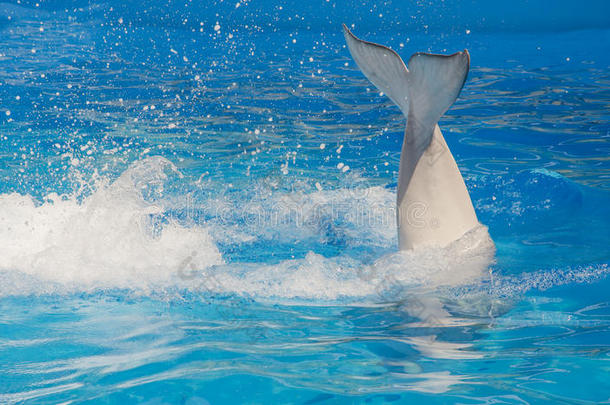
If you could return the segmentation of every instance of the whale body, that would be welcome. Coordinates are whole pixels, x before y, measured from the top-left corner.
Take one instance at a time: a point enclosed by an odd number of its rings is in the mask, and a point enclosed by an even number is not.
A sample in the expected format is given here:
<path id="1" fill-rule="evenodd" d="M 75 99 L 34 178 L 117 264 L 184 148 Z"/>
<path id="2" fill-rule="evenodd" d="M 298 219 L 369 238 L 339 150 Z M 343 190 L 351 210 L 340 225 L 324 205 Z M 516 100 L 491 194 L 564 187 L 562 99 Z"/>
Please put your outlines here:
<path id="1" fill-rule="evenodd" d="M 400 160 L 397 200 L 397 220 L 399 248 L 404 251 L 426 246 L 446 246 L 480 225 L 464 181 L 438 125 L 438 121 L 458 97 L 468 74 L 470 58 L 467 50 L 450 55 L 439 55 L 423 53 L 416 53 L 409 58 L 408 68 L 396 52 L 387 47 L 358 39 L 343 25 L 344 33 L 350 53 L 363 74 L 382 92 L 388 96 L 401 110 L 407 119 Z"/>

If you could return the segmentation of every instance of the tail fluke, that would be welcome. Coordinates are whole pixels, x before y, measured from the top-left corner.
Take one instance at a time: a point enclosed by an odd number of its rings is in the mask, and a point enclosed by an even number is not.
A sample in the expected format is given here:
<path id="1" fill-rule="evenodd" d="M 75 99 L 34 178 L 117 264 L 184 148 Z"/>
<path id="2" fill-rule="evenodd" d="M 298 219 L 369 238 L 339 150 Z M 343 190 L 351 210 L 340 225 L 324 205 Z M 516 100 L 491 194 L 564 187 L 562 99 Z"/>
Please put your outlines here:
<path id="1" fill-rule="evenodd" d="M 360 69 L 368 79 L 398 105 L 407 118 L 407 131 L 411 139 L 406 139 L 417 151 L 416 155 L 420 156 L 429 145 L 437 122 L 455 101 L 461 91 L 469 70 L 469 53 L 465 50 L 449 56 L 417 53 L 410 58 L 408 69 L 397 53 L 387 47 L 358 39 L 343 25 L 345 37 L 351 54 Z"/>
<path id="2" fill-rule="evenodd" d="M 377 88 L 388 96 L 394 103 L 398 105 L 406 116 L 408 113 L 408 71 L 403 61 L 398 54 L 389 48 L 384 46 L 361 40 L 354 36 L 344 24 L 343 26 L 345 38 L 350 52 L 357 65 L 364 74 Z"/>
<path id="3" fill-rule="evenodd" d="M 422 53 L 416 53 L 409 60 L 408 90 L 410 99 L 407 125 L 413 126 L 411 133 L 421 139 L 415 139 L 414 142 L 420 147 L 427 148 L 430 142 L 435 127 L 441 117 L 456 100 L 465 82 L 469 68 L 469 53 L 465 50 L 451 55 L 437 55 Z"/>
<path id="4" fill-rule="evenodd" d="M 389 48 L 358 39 L 344 26 L 344 32 L 348 47 L 359 68 L 370 81 L 398 105 L 408 119 L 401 153 L 397 192 L 397 222 L 400 249 L 406 250 L 428 245 L 445 246 L 458 239 L 478 225 L 476 215 L 466 187 L 458 167 L 446 144 L 437 122 L 456 100 L 464 84 L 469 68 L 469 55 L 466 50 L 449 56 L 417 53 L 411 57 L 407 68 L 401 58 Z M 418 221 L 413 221 L 413 209 L 417 209 Z"/>

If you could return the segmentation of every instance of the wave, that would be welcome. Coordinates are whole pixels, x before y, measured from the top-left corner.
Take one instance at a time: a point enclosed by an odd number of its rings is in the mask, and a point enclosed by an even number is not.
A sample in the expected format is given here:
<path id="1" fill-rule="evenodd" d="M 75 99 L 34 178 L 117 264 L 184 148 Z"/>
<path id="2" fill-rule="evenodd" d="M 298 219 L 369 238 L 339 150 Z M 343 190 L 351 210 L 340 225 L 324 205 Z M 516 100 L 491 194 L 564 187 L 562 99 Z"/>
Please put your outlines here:
<path id="1" fill-rule="evenodd" d="M 110 185 L 102 185 L 92 194 L 79 202 L 77 196 L 48 195 L 42 204 L 37 204 L 32 197 L 15 193 L 0 195 L 0 268 L 4 270 L 5 286 L 16 283 L 14 272 L 22 273 L 16 277 L 38 280 L 38 288 L 57 290 L 58 286 L 71 290 L 88 290 L 104 288 L 133 288 L 145 290 L 168 285 L 174 276 L 176 258 L 185 258 L 195 249 L 200 253 L 194 260 L 201 268 L 222 263 L 222 258 L 207 229 L 199 226 L 186 227 L 174 222 L 156 224 L 152 219 L 164 210 L 162 206 L 146 200 L 143 193 L 161 187 L 168 175 L 167 170 L 174 171 L 175 167 L 164 158 L 152 158 L 135 163 Z"/>
<path id="2" fill-rule="evenodd" d="M 146 295 L 171 292 L 204 295 L 233 294 L 263 299 L 378 302 L 400 300 L 410 291 L 425 291 L 476 284 L 483 291 L 493 269 L 495 249 L 486 227 L 480 226 L 446 248 L 430 248 L 409 252 L 395 252 L 396 234 L 394 226 L 394 190 L 376 186 L 305 192 L 255 192 L 256 198 L 236 197 L 232 200 L 214 192 L 194 205 L 184 207 L 164 189 L 169 176 L 182 176 L 171 162 L 160 156 L 137 161 L 113 182 L 99 181 L 94 192 L 85 197 L 50 194 L 41 201 L 15 193 L 0 195 L 0 296 L 16 295 L 124 290 Z M 271 245 L 304 247 L 299 257 L 275 259 Z M 495 276 L 502 286 L 498 291 L 519 293 L 523 284 L 519 279 Z M 235 259 L 230 253 L 240 249 L 263 256 L 254 263 L 246 254 L 246 260 Z M 195 210 L 197 220 L 182 218 L 174 213 L 181 210 Z M 582 272 L 582 277 L 571 277 L 577 282 L 594 276 Z M 546 276 L 547 280 L 562 282 L 563 278 Z M 376 248 L 367 255 L 362 252 L 371 245 Z"/>

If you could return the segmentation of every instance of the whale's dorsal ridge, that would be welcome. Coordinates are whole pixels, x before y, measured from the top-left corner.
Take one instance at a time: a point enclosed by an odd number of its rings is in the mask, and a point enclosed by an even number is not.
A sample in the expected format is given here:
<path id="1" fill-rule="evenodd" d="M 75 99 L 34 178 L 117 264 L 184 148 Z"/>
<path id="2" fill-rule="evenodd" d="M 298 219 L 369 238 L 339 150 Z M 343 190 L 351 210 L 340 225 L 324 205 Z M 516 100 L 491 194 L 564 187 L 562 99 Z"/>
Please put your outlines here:
<path id="1" fill-rule="evenodd" d="M 408 68 L 397 53 L 387 47 L 358 39 L 344 24 L 344 33 L 350 53 L 365 76 L 400 107 L 407 120 L 400 162 L 397 204 L 397 217 L 400 248 L 404 250 L 427 245 L 446 246 L 479 224 L 463 179 L 438 126 L 438 121 L 456 100 L 465 82 L 469 69 L 470 58 L 467 50 L 450 55 L 438 55 L 426 53 L 416 53 L 410 57 Z M 413 222 L 413 207 L 417 207 L 419 217 Z"/>

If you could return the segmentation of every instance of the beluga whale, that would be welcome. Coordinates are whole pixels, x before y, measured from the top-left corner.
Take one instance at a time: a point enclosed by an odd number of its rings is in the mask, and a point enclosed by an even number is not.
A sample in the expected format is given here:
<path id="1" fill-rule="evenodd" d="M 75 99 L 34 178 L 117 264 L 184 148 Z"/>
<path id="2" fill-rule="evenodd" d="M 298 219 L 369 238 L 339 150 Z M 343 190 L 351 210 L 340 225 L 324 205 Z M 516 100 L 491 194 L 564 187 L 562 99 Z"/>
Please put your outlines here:
<path id="1" fill-rule="evenodd" d="M 466 80 L 469 69 L 470 57 L 467 50 L 448 55 L 416 53 L 410 57 L 407 67 L 399 55 L 388 47 L 359 39 L 343 24 L 344 34 L 350 53 L 363 74 L 398 106 L 407 119 L 400 158 L 397 197 L 397 221 L 399 250 L 414 250 L 424 246 L 445 247 L 480 226 L 469 194 L 459 169 L 438 126 L 438 121 L 456 100 Z"/>

